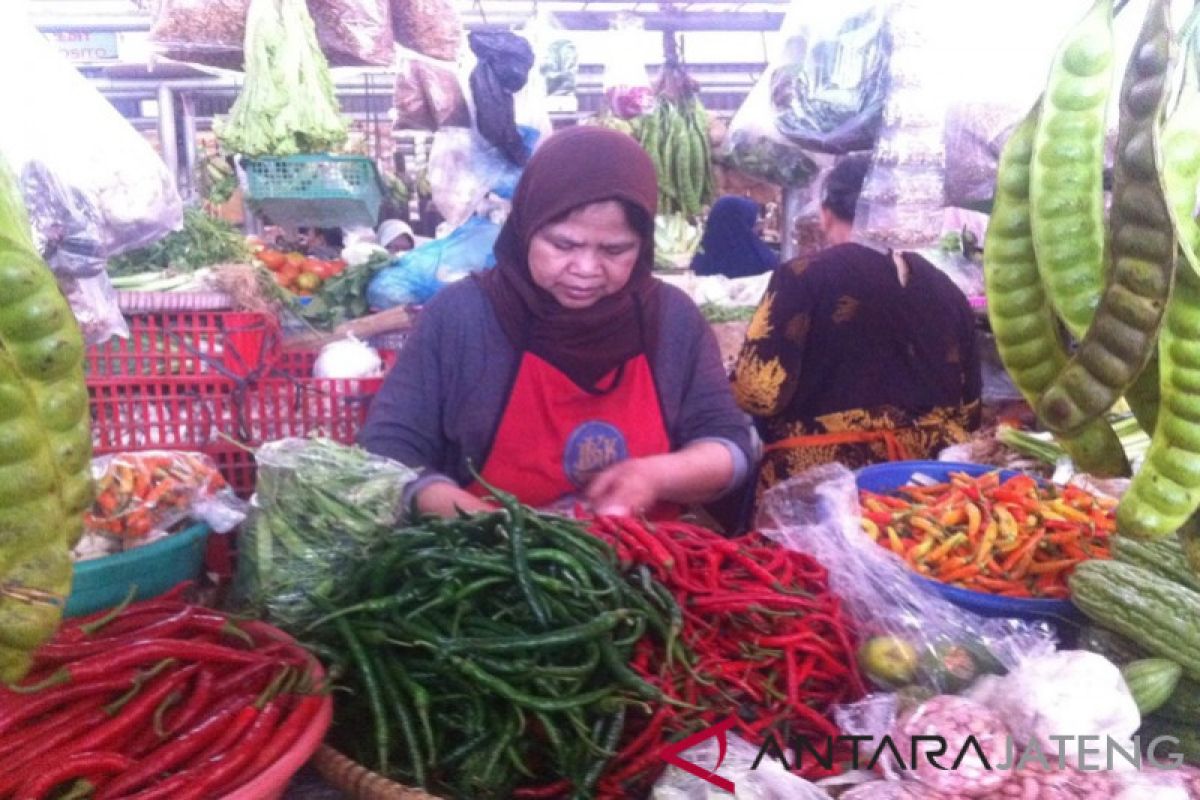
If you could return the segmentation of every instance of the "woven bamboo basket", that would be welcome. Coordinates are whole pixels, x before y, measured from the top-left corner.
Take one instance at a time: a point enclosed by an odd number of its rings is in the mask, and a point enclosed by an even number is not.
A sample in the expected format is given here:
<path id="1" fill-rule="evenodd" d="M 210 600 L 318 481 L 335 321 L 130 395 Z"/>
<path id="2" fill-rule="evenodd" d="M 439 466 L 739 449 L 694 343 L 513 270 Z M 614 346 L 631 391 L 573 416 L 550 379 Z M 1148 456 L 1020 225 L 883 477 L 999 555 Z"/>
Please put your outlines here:
<path id="1" fill-rule="evenodd" d="M 406 787 L 372 771 L 345 756 L 328 745 L 322 745 L 310 763 L 329 784 L 354 800 L 442 800 L 422 790 Z"/>

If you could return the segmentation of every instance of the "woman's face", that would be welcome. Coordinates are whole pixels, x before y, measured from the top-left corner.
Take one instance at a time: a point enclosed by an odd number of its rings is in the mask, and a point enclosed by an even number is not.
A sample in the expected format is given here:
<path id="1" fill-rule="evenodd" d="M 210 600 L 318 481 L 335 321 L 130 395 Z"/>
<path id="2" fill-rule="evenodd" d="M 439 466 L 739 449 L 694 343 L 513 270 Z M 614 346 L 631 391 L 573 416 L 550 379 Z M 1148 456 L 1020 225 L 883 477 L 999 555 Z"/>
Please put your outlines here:
<path id="1" fill-rule="evenodd" d="M 536 232 L 531 240 L 528 258 L 532 278 L 535 284 L 550 293 L 559 304 L 569 309 L 584 309 L 623 288 L 629 280 L 637 261 L 641 244 L 640 235 L 629 225 L 623 207 L 617 201 L 603 201 L 578 208 L 561 221 L 547 225 Z"/>

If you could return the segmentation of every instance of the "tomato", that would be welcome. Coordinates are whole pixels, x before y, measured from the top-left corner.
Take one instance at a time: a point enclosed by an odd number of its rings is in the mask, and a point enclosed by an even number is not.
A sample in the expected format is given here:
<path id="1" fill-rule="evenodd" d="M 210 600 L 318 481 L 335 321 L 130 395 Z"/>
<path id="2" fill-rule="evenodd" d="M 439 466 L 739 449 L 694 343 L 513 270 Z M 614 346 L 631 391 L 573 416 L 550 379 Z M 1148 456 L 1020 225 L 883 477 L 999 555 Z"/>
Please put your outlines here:
<path id="1" fill-rule="evenodd" d="M 272 272 L 277 272 L 287 264 L 287 259 L 285 255 L 273 250 L 265 249 L 257 254 L 258 259 Z"/>
<path id="2" fill-rule="evenodd" d="M 293 265 L 298 272 L 302 270 L 306 261 L 306 257 L 302 254 L 297 252 L 291 252 L 286 255 L 286 260 L 289 265 Z"/>
<path id="3" fill-rule="evenodd" d="M 339 275 L 346 269 L 347 265 L 345 261 L 339 258 L 328 263 L 331 270 L 331 277 Z"/>
<path id="4" fill-rule="evenodd" d="M 295 288 L 299 291 L 315 291 L 321 286 L 322 280 L 320 276 L 313 272 L 303 272 L 294 281 Z"/>
<path id="5" fill-rule="evenodd" d="M 276 274 L 279 285 L 286 287 L 290 286 L 296 281 L 300 274 L 300 270 L 289 262 L 283 265 Z"/>

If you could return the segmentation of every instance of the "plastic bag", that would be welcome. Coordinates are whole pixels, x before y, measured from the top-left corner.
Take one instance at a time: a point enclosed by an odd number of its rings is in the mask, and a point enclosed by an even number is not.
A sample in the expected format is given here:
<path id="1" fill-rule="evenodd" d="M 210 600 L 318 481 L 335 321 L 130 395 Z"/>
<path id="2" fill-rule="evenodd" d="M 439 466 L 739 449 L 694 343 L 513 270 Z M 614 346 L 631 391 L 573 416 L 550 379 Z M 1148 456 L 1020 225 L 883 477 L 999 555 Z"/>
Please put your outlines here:
<path id="1" fill-rule="evenodd" d="M 436 131 L 444 127 L 468 127 L 471 123 L 470 114 L 458 75 L 451 67 L 435 64 L 420 58 L 404 59 L 398 69 L 395 87 L 395 103 L 396 113 L 394 128 L 400 130 L 425 130 Z"/>
<path id="2" fill-rule="evenodd" d="M 828 570 L 831 589 L 843 600 L 843 607 L 857 627 L 863 644 L 859 660 L 865 674 L 881 688 L 916 685 L 934 691 L 958 691 L 983 673 L 1001 672 L 1036 654 L 1054 651 L 1055 635 L 1049 625 L 996 618 L 985 619 L 954 606 L 922 583 L 896 555 L 880 547 L 861 531 L 858 488 L 853 473 L 838 463 L 817 466 L 766 491 L 759 526 L 765 535 L 787 547 L 812 555 Z"/>
<path id="3" fill-rule="evenodd" d="M 162 55 L 173 60 L 231 70 L 242 70 L 244 65 L 244 41 L 249 0 L 160 0 L 150 34 L 150 41 L 157 46 Z M 308 9 L 314 20 L 321 48 L 332 66 L 390 66 L 395 56 L 389 0 L 307 0 Z"/>
<path id="4" fill-rule="evenodd" d="M 779 61 L 770 71 L 771 102 L 777 131 L 808 151 L 841 154 L 871 148 L 876 137 L 888 88 L 888 61 L 890 46 L 887 23 L 890 3 L 865 0 L 833 4 L 816 0 L 799 0 L 788 18 L 790 25 L 781 29 L 786 41 Z"/>
<path id="5" fill-rule="evenodd" d="M 453 63 L 458 57 L 463 37 L 463 27 L 455 5 L 451 0 L 391 0 L 391 12 L 394 36 L 397 43 L 408 49 L 432 58 Z"/>
<path id="6" fill-rule="evenodd" d="M 514 95 L 525 87 L 534 58 L 529 42 L 516 34 L 508 32 L 472 32 L 468 38 L 470 47 L 478 60 L 470 75 L 469 82 L 474 108 L 475 125 L 483 138 L 492 144 L 513 164 L 523 166 L 531 154 L 517 128 L 514 106 Z"/>
<path id="7" fill-rule="evenodd" d="M 85 530 L 127 542 L 135 542 L 167 530 L 187 519 L 200 519 L 217 533 L 227 533 L 245 519 L 245 506 L 225 480 L 211 459 L 198 453 L 171 451 L 145 451 L 118 454 L 95 459 L 91 468 L 96 483 L 96 499 L 85 517 Z"/>
<path id="8" fill-rule="evenodd" d="M 936 245 L 941 236 L 944 217 L 945 154 L 945 129 L 949 79 L 962 50 L 943 28 L 947 13 L 943 0 L 899 0 L 891 17 L 893 48 L 889 65 L 890 85 L 883 125 L 858 203 L 853 230 L 859 240 L 882 247 L 897 249 L 914 249 Z"/>
<path id="9" fill-rule="evenodd" d="M 472 128 L 444 128 L 436 133 L 430 150 L 427 174 L 432 193 L 433 203 L 451 229 L 462 225 L 475 214 L 489 194 L 511 200 L 522 172 L 521 168 L 513 164 Z M 520 130 L 526 146 L 532 152 L 541 136 L 536 129 L 522 127 Z"/>
<path id="10" fill-rule="evenodd" d="M 770 88 L 768 76 L 764 76 L 751 90 L 732 120 L 719 156 L 722 162 L 743 173 L 784 187 L 802 187 L 812 184 L 819 172 L 818 164 L 804 150 L 781 135 L 775 127 L 770 102 Z"/>
<path id="11" fill-rule="evenodd" d="M 753 766 L 760 748 L 748 743 L 736 735 L 729 735 L 724 741 L 710 738 L 681 754 L 681 759 L 706 769 L 711 768 L 721 777 L 735 784 L 735 797 L 739 800 L 828 800 L 830 796 L 819 788 L 785 770 L 779 762 L 765 756 L 757 767 Z M 716 797 L 729 797 L 727 793 L 718 790 L 713 784 L 674 767 L 670 767 L 655 784 L 650 800 L 709 800 Z"/>
<path id="12" fill-rule="evenodd" d="M 372 281 L 367 292 L 368 302 L 373 310 L 382 310 L 400 305 L 423 304 L 448 284 L 495 265 L 493 247 L 501 226 L 483 217 L 473 217 L 447 236 L 424 244 L 405 254 L 392 265 L 384 269 Z"/>
<path id="13" fill-rule="evenodd" d="M 607 34 L 606 53 L 603 70 L 603 89 L 612 113 L 621 119 L 631 119 L 652 112 L 656 102 L 648 73 L 643 62 L 634 55 L 639 51 L 629 46 L 629 41 L 639 35 L 644 29 L 641 19 L 625 14 L 619 14 Z"/>
<path id="14" fill-rule="evenodd" d="M 296 631 L 322 613 L 337 591 L 339 576 L 344 573 L 344 565 L 354 561 L 381 539 L 394 535 L 401 518 L 403 487 L 417 475 L 402 464 L 324 439 L 292 439 L 270 442 L 257 450 L 257 485 L 249 520 L 240 533 L 235 591 L 240 602 L 287 630 Z"/>

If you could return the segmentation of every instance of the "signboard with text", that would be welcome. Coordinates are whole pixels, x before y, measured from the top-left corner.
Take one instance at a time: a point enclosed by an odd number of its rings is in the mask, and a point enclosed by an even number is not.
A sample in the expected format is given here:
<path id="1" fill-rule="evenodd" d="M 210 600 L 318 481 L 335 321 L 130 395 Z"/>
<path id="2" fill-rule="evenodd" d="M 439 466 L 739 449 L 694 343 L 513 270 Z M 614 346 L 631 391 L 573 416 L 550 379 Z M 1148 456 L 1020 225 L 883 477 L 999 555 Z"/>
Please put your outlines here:
<path id="1" fill-rule="evenodd" d="M 118 33 L 109 31 L 51 31 L 45 33 L 46 37 L 56 45 L 65 58 L 73 62 L 92 62 L 117 60 L 119 55 Z"/>

